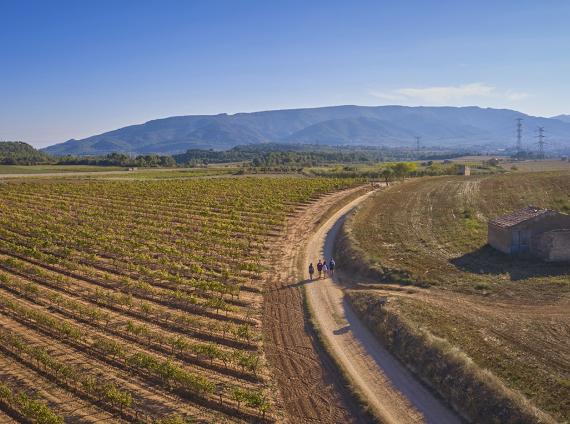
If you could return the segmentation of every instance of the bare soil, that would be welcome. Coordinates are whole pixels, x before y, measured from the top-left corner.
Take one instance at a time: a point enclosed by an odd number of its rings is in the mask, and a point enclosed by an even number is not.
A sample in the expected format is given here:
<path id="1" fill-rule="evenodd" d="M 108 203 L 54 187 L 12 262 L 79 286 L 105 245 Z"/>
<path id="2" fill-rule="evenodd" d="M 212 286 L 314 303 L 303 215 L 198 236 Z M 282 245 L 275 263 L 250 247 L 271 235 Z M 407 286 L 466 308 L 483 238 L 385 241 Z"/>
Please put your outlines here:
<path id="1" fill-rule="evenodd" d="M 310 260 L 315 263 L 318 257 L 330 256 L 336 230 L 347 212 L 367 196 L 356 196 L 356 190 L 348 190 L 324 197 L 298 211 L 290 219 L 285 235 L 276 246 L 273 274 L 269 279 L 264 301 L 264 341 L 265 351 L 280 390 L 285 420 L 292 423 L 333 423 L 366 422 L 374 420 L 368 412 L 375 416 L 377 421 L 388 423 L 459 423 L 459 419 L 444 406 L 380 345 L 359 321 L 344 300 L 344 290 L 330 278 L 312 282 L 307 280 L 306 269 Z M 326 345 L 326 353 L 319 343 L 310 323 L 303 300 L 303 286 L 322 340 Z M 365 413 L 349 390 L 356 393 L 371 410 Z"/>
<path id="2" fill-rule="evenodd" d="M 349 196 L 358 189 L 352 189 L 326 196 L 298 210 L 289 220 L 284 236 L 280 238 L 273 251 L 275 252 L 272 274 L 269 278 L 264 296 L 263 319 L 263 329 L 265 353 L 272 369 L 281 394 L 282 404 L 285 414 L 284 419 L 291 423 L 347 423 L 366 422 L 353 403 L 336 366 L 320 346 L 308 320 L 304 304 L 302 288 L 303 281 L 304 249 L 314 227 L 324 213 L 336 203 Z"/>
<path id="3" fill-rule="evenodd" d="M 12 386 L 17 387 L 31 396 L 36 395 L 46 401 L 50 407 L 60 415 L 65 416 L 68 423 L 119 423 L 123 422 L 120 418 L 100 409 L 88 402 L 70 397 L 68 393 L 54 384 L 45 379 L 28 368 L 24 367 L 15 360 L 3 354 L 0 357 L 0 380 Z M 0 423 L 5 422 L 0 414 Z"/>

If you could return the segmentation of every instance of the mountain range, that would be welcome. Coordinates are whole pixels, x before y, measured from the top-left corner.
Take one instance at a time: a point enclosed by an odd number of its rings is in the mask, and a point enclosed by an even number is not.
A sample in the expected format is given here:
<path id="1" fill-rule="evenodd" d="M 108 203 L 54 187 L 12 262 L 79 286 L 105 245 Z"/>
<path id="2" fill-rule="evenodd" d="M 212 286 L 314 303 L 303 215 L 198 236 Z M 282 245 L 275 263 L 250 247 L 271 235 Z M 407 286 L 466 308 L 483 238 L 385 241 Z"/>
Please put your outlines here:
<path id="1" fill-rule="evenodd" d="M 516 119 L 523 118 L 523 142 L 530 150 L 535 148 L 537 127 L 544 127 L 549 149 L 564 150 L 570 149 L 570 115 L 563 115 L 553 118 L 535 117 L 512 110 L 471 107 L 454 107 L 354 106 L 349 105 L 314 108 L 278 110 L 247 113 L 181 116 L 152 120 L 142 124 L 129 126 L 79 140 L 72 139 L 43 149 L 46 153 L 57 155 L 98 155 L 116 152 L 139 154 L 175 154 L 191 149 L 205 149 L 224 150 L 238 145 L 274 142 L 279 143 L 299 143 L 329 145 L 359 145 L 397 147 L 410 147 L 415 145 L 415 136 L 421 137 L 422 145 L 452 148 L 480 148 L 490 150 L 514 146 Z"/>
<path id="2" fill-rule="evenodd" d="M 562 115 L 554 116 L 553 119 L 557 119 L 565 122 L 569 122 L 570 124 L 570 115 L 564 115 L 564 114 Z"/>

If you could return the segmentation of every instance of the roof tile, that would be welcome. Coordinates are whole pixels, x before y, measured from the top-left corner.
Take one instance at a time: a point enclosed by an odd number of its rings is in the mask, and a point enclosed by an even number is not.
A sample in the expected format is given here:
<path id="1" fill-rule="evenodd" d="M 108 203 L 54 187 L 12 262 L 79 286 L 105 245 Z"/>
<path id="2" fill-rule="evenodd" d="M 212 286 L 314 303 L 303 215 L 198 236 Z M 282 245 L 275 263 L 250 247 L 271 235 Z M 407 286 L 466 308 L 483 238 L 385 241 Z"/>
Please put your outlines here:
<path id="1" fill-rule="evenodd" d="M 533 219 L 541 215 L 545 214 L 549 212 L 549 210 L 529 205 L 529 206 L 509 214 L 492 219 L 490 223 L 496 226 L 506 228 L 514 226 L 526 221 Z"/>

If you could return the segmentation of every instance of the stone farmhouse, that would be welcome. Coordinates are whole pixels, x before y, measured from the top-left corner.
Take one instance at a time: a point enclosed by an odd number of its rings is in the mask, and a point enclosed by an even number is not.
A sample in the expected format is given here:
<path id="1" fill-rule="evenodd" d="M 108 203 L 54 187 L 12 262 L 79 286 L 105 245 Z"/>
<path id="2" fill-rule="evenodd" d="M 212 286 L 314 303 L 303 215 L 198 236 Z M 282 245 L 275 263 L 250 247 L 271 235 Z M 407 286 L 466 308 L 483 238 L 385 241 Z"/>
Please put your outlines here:
<path id="1" fill-rule="evenodd" d="M 492 219 L 488 224 L 488 243 L 497 250 L 512 255 L 527 253 L 547 261 L 570 261 L 570 215 L 565 214 L 555 211 L 532 206 L 527 207 L 509 214 Z"/>

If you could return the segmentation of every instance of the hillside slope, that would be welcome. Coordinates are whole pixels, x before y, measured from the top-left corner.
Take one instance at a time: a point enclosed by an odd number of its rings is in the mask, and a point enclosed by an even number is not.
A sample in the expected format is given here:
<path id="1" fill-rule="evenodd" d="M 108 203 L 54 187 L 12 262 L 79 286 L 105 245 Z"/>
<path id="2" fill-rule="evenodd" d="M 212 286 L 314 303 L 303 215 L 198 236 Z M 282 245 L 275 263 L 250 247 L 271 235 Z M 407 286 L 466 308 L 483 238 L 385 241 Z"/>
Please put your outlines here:
<path id="1" fill-rule="evenodd" d="M 5 142 L 0 142 L 0 164 L 13 165 L 28 165 L 32 164 L 45 163 L 49 161 L 50 157 L 46 154 L 37 150 L 27 143 L 16 141 L 7 141 Z"/>
<path id="2" fill-rule="evenodd" d="M 570 115 L 566 115 L 562 114 L 564 115 L 559 115 L 552 118 L 554 119 L 558 119 L 558 120 L 570 123 Z"/>
<path id="3" fill-rule="evenodd" d="M 425 145 L 435 145 L 445 147 L 482 147 L 486 148 L 509 147 L 514 143 L 514 127 L 516 118 L 523 118 L 525 144 L 535 143 L 534 134 L 538 125 L 548 129 L 548 149 L 570 148 L 570 123 L 557 119 L 533 117 L 512 110 L 484 109 L 476 107 L 414 107 L 392 106 L 365 107 L 359 106 L 336 106 L 331 107 L 267 111 L 251 113 L 181 116 L 155 120 L 122 128 L 80 140 L 71 140 L 43 149 L 48 153 L 57 155 L 74 154 L 84 155 L 109 153 L 115 151 L 129 153 L 153 153 L 170 154 L 183 152 L 190 148 L 225 149 L 238 145 L 271 142 L 295 142 L 328 145 L 413 146 L 415 135 L 422 136 Z"/>
<path id="4" fill-rule="evenodd" d="M 570 350 L 570 264 L 554 264 L 526 258 L 516 259 L 498 252 L 486 245 L 487 220 L 531 204 L 570 212 L 570 172 L 544 172 L 540 173 L 517 173 L 495 176 L 423 178 L 392 186 L 363 205 L 350 224 L 347 237 L 351 245 L 338 254 L 337 264 L 348 266 L 364 256 L 366 262 L 361 267 L 372 268 L 375 281 L 381 280 L 392 284 L 370 284 L 352 292 L 350 296 L 358 312 L 381 319 L 381 310 L 374 306 L 386 295 L 390 300 L 386 311 L 397 316 L 419 332 L 427 332 L 446 343 L 470 357 L 476 365 L 493 373 L 509 388 L 523 394 L 537 406 L 564 423 L 570 418 L 569 354 Z M 409 286 L 404 291 L 393 282 L 401 282 Z M 459 388 L 451 397 L 461 397 Z"/>

